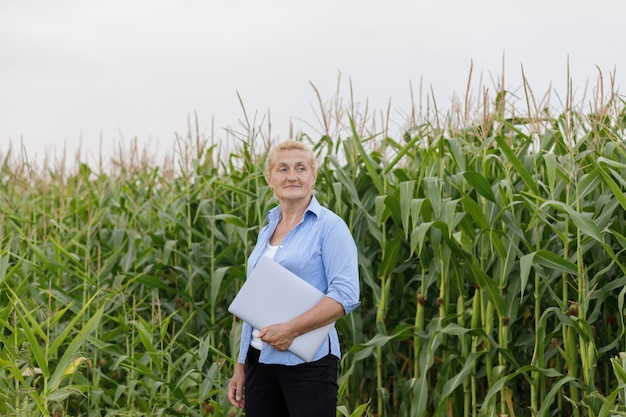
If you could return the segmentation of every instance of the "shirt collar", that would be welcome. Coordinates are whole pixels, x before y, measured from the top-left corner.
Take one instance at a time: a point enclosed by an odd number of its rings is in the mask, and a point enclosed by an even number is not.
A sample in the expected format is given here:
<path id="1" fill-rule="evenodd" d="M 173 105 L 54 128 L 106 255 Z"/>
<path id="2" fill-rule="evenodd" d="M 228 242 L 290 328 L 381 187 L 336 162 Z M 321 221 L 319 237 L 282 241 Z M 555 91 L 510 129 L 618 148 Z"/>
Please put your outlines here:
<path id="1" fill-rule="evenodd" d="M 305 216 L 307 212 L 313 213 L 317 217 L 319 217 L 322 207 L 314 195 L 311 200 L 305 211 Z M 268 218 L 270 221 L 279 219 L 281 215 L 280 206 L 273 207 L 268 213 Z"/>

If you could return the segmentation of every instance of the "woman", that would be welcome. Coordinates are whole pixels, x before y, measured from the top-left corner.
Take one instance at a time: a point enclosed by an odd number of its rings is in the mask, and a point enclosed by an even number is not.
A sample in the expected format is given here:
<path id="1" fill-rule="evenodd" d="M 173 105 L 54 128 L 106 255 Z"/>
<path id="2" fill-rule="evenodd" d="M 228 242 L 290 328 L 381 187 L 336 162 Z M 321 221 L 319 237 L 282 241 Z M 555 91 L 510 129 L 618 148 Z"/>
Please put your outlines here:
<path id="1" fill-rule="evenodd" d="M 248 260 L 248 271 L 252 270 L 261 256 L 268 256 L 327 294 L 315 307 L 289 322 L 271 325 L 261 329 L 254 329 L 247 323 L 243 323 L 240 351 L 233 376 L 228 386 L 228 398 L 234 406 L 245 409 L 247 417 L 295 417 L 332 417 L 336 416 L 338 363 L 340 356 L 340 348 L 337 333 L 333 325 L 326 341 L 322 344 L 311 362 L 306 362 L 287 350 L 296 336 L 335 321 L 352 311 L 359 304 L 358 259 L 356 245 L 345 222 L 333 212 L 319 204 L 313 192 L 317 174 L 314 154 L 305 144 L 289 139 L 273 147 L 268 156 L 265 173 L 267 182 L 280 204 L 268 212 L 268 223 L 260 232 L 257 243 Z"/>

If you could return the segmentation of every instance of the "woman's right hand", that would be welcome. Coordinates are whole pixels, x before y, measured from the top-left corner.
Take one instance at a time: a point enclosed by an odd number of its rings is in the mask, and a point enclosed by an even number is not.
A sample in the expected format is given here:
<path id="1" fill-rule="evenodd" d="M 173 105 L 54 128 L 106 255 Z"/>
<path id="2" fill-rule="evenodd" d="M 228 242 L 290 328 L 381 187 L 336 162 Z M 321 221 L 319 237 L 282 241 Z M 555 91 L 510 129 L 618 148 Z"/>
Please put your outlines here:
<path id="1" fill-rule="evenodd" d="M 238 408 L 243 409 L 245 404 L 244 392 L 245 380 L 245 364 L 237 362 L 236 364 L 234 373 L 228 385 L 228 399 L 232 405 Z"/>

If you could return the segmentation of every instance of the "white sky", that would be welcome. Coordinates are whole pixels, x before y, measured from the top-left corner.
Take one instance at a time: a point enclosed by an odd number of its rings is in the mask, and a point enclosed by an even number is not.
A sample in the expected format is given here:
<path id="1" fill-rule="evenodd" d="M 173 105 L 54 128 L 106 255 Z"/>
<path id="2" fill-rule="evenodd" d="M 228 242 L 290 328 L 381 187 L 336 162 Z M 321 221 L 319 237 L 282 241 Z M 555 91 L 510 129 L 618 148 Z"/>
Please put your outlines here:
<path id="1" fill-rule="evenodd" d="M 410 83 L 416 96 L 421 82 L 444 105 L 453 94 L 464 95 L 472 62 L 474 82 L 490 87 L 501 77 L 504 62 L 505 88 L 518 91 L 522 84 L 521 66 L 535 94 L 543 95 L 550 86 L 562 92 L 566 91 L 568 64 L 574 88 L 579 92 L 596 85 L 599 69 L 607 80 L 614 73 L 618 90 L 626 80 L 626 54 L 622 51 L 626 32 L 626 1 L 537 0 L 521 1 L 493 0 L 315 0 L 196 0 L 24 1 L 0 0 L 0 155 L 22 145 L 31 157 L 60 152 L 65 145 L 71 153 L 81 142 L 85 160 L 93 160 L 101 141 L 105 151 L 134 138 L 166 151 L 172 148 L 177 135 L 187 135 L 189 117 L 197 114 L 201 133 L 210 135 L 213 120 L 217 137 L 224 136 L 223 128 L 237 128 L 243 115 L 237 94 L 241 97 L 249 116 L 270 114 L 274 138 L 287 138 L 291 119 L 297 129 L 303 121 L 319 127 L 316 117 L 317 99 L 310 82 L 316 86 L 324 101 L 334 99 L 341 73 L 341 94 L 348 100 L 350 81 L 356 101 L 369 103 L 370 110 L 385 110 L 390 102 L 393 116 L 400 126 L 411 108 Z M 314 137 L 314 130 L 305 126 L 300 129 Z"/>

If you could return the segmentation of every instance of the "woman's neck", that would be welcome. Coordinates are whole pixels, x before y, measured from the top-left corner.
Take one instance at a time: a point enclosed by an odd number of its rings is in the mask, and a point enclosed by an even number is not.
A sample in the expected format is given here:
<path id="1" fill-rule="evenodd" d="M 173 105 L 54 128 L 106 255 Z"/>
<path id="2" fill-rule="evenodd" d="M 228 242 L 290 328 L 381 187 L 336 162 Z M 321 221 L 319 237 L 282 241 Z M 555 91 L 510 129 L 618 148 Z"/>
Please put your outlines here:
<path id="1" fill-rule="evenodd" d="M 305 201 L 302 200 L 295 202 L 284 201 L 280 202 L 282 222 L 293 226 L 301 221 L 306 210 L 309 205 L 311 200 L 310 199 Z"/>
<path id="2" fill-rule="evenodd" d="M 286 225 L 290 226 L 294 226 L 299 223 L 302 219 L 304 214 L 304 210 L 292 210 L 288 211 L 282 210 L 282 206 L 281 208 L 282 212 L 280 222 Z"/>

